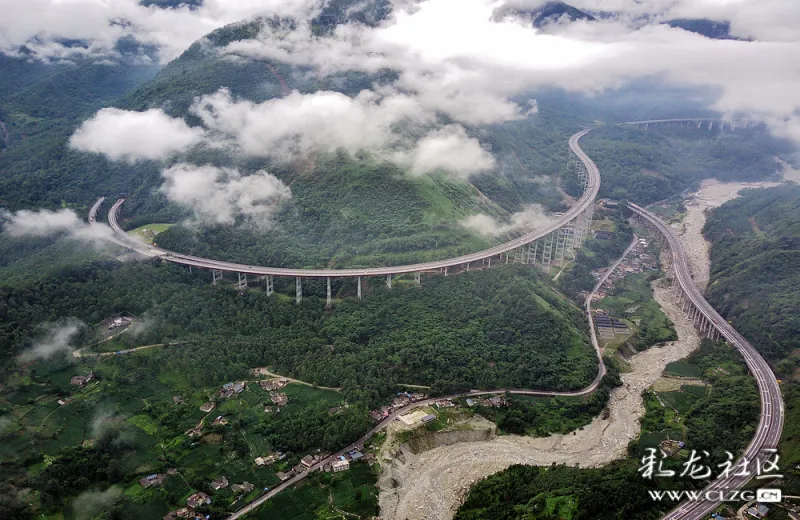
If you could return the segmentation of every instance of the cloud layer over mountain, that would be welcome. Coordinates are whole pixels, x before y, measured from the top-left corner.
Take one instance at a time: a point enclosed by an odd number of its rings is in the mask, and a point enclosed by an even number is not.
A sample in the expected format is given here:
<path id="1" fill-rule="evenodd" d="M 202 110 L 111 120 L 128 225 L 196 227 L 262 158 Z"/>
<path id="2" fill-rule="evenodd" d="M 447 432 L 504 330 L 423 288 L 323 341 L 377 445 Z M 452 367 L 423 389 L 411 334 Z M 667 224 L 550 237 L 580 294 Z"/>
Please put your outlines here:
<path id="1" fill-rule="evenodd" d="M 279 179 L 263 171 L 244 177 L 237 170 L 218 168 L 210 165 L 198 166 L 181 163 L 163 171 L 165 182 L 161 189 L 170 200 L 188 207 L 192 210 L 196 221 L 205 224 L 233 224 L 239 215 L 261 224 L 267 224 L 278 203 L 291 197 L 291 191 Z"/>
<path id="2" fill-rule="evenodd" d="M 198 39 L 215 29 L 260 13 L 271 13 L 288 16 L 302 15 L 318 7 L 322 0 L 204 0 L 201 6 L 195 9 L 186 4 L 173 8 L 161 8 L 156 5 L 144 6 L 137 0 L 0 0 L 0 52 L 16 55 L 24 45 L 30 55 L 44 60 L 68 58 L 76 54 L 87 56 L 114 56 L 116 43 L 123 38 L 133 38 L 141 43 L 158 47 L 161 62 L 166 62 L 176 57 Z"/>

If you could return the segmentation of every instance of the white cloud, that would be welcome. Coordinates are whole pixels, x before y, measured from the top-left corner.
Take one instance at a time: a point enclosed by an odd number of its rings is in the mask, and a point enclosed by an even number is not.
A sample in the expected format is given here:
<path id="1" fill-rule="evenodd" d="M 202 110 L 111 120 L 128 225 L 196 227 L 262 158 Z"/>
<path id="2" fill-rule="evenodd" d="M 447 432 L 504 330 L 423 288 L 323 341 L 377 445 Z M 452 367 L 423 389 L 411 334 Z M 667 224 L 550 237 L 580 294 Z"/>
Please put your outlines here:
<path id="1" fill-rule="evenodd" d="M 271 216 L 280 202 L 291 197 L 290 189 L 273 175 L 260 171 L 250 176 L 242 176 L 237 170 L 218 168 L 210 165 L 198 166 L 180 163 L 162 172 L 165 182 L 161 189 L 171 201 L 187 206 L 192 210 L 197 221 L 208 224 L 233 224 L 238 216 L 243 216 L 258 224 L 268 224 Z"/>
<path id="2" fill-rule="evenodd" d="M 23 45 L 42 59 L 63 58 L 75 53 L 96 56 L 114 54 L 114 44 L 123 37 L 133 37 L 143 43 L 158 46 L 163 63 L 173 59 L 197 40 L 215 29 L 258 14 L 307 17 L 317 9 L 322 0 L 205 0 L 201 7 L 193 10 L 187 7 L 168 9 L 141 6 L 139 0 L 0 0 L 0 52 L 15 54 Z M 64 46 L 62 40 L 78 40 L 86 43 L 84 50 Z"/>
<path id="3" fill-rule="evenodd" d="M 648 0 L 637 2 L 614 0 L 577 0 L 573 5 L 592 10 L 621 11 L 623 16 L 599 21 L 562 24 L 546 32 L 532 28 L 525 20 L 492 15 L 505 2 L 480 0 L 427 0 L 409 5 L 396 5 L 392 18 L 377 28 L 339 27 L 332 37 L 316 38 L 304 24 L 295 32 L 267 29 L 255 40 L 232 43 L 224 52 L 285 61 L 294 64 L 312 66 L 324 74 L 332 71 L 354 69 L 372 72 L 388 67 L 401 73 L 396 88 L 414 97 L 423 108 L 441 113 L 467 126 L 494 123 L 525 117 L 526 110 L 510 101 L 513 96 L 542 87 L 557 87 L 588 93 L 617 88 L 632 79 L 657 76 L 678 85 L 715 87 L 722 93 L 712 108 L 725 113 L 741 112 L 758 117 L 785 117 L 800 109 L 800 70 L 790 66 L 800 54 L 800 3 L 793 0 Z M 671 18 L 704 16 L 731 21 L 733 33 L 763 41 L 718 41 L 658 23 Z M 447 27 L 447 36 L 442 38 L 442 27 Z"/>
<path id="4" fill-rule="evenodd" d="M 469 137 L 463 127 L 456 125 L 450 125 L 435 131 L 420 139 L 415 148 L 411 153 L 412 172 L 418 174 L 428 173 L 440 169 L 462 178 L 466 178 L 475 173 L 493 168 L 495 164 L 494 160 L 490 153 L 483 149 L 477 139 Z"/>
<path id="5" fill-rule="evenodd" d="M 525 207 L 522 211 L 512 214 L 507 222 L 501 222 L 490 216 L 485 214 L 481 214 L 473 215 L 460 222 L 461 225 L 484 236 L 498 236 L 513 232 L 529 232 L 537 228 L 542 227 L 552 222 L 552 218 L 546 215 L 541 205 L 534 204 Z"/>
<path id="6" fill-rule="evenodd" d="M 70 146 L 76 150 L 103 154 L 113 160 L 123 160 L 131 162 L 144 159 L 157 160 L 165 159 L 173 154 L 185 151 L 204 140 L 204 129 L 189 127 L 183 120 L 171 118 L 159 109 L 152 109 L 142 112 L 128 111 L 115 108 L 105 108 L 83 123 L 70 138 Z"/>
<path id="7" fill-rule="evenodd" d="M 401 135 L 395 132 L 395 126 L 401 123 L 413 125 L 433 122 L 434 118 L 413 97 L 389 92 L 383 96 L 370 91 L 364 91 L 354 98 L 335 92 L 322 91 L 311 94 L 301 94 L 295 91 L 283 98 L 274 99 L 258 104 L 245 100 L 235 101 L 226 89 L 195 102 L 193 110 L 216 137 L 232 141 L 247 155 L 288 157 L 313 151 L 331 151 L 342 148 L 352 152 L 359 150 L 378 150 L 393 144 L 402 139 Z"/>
<path id="8" fill-rule="evenodd" d="M 30 348 L 22 352 L 19 357 L 21 361 L 28 362 L 37 359 L 46 360 L 60 353 L 71 353 L 74 349 L 71 344 L 72 340 L 85 325 L 74 317 L 57 323 L 45 323 L 40 326 L 41 332 L 39 337 Z"/>
<path id="9" fill-rule="evenodd" d="M 86 491 L 77 496 L 72 503 L 72 508 L 76 518 L 82 520 L 93 518 L 100 513 L 109 509 L 118 501 L 122 494 L 122 490 L 119 487 L 115 486 L 103 491 Z"/>
<path id="10" fill-rule="evenodd" d="M 107 226 L 100 224 L 91 225 L 83 221 L 74 211 L 67 209 L 55 210 L 57 211 L 45 210 L 21 210 L 14 213 L 6 211 L 0 211 L 0 217 L 4 220 L 3 231 L 12 237 L 23 237 L 27 236 L 40 237 L 63 235 L 69 238 L 87 242 L 99 249 L 107 248 L 113 235 L 112 230 Z"/>

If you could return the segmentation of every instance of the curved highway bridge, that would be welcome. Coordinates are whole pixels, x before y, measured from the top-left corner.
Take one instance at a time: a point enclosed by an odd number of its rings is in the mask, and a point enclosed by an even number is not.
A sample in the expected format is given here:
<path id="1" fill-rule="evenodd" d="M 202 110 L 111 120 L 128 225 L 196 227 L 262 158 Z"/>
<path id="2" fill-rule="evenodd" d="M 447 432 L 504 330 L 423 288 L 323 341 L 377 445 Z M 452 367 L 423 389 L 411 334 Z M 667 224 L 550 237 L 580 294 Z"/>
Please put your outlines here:
<path id="1" fill-rule="evenodd" d="M 414 273 L 418 284 L 421 272 L 440 272 L 446 275 L 449 268 L 467 268 L 477 262 L 491 266 L 492 260 L 503 262 L 539 263 L 548 268 L 555 263 L 563 263 L 565 256 L 581 246 L 588 232 L 600 183 L 599 169 L 579 146 L 578 141 L 591 130 L 587 129 L 570 136 L 569 147 L 586 168 L 577 170 L 585 191 L 570 209 L 553 220 L 548 226 L 533 231 L 513 240 L 485 250 L 449 259 L 409 265 L 367 268 L 333 269 L 298 269 L 247 265 L 186 255 L 147 245 L 127 235 L 118 222 L 118 213 L 124 199 L 117 200 L 109 212 L 108 218 L 118 240 L 125 243 L 127 247 L 149 257 L 159 257 L 169 262 L 212 270 L 214 282 L 225 272 L 239 273 L 239 288 L 247 287 L 247 274 L 265 277 L 267 294 L 273 293 L 273 276 L 296 277 L 297 302 L 302 298 L 302 278 L 327 278 L 327 302 L 331 303 L 331 278 L 358 278 L 358 297 L 361 298 L 361 278 L 369 276 L 385 276 L 387 285 L 391 287 L 392 275 Z"/>
<path id="2" fill-rule="evenodd" d="M 773 460 L 775 450 L 781 437 L 784 419 L 784 409 L 780 389 L 774 374 L 765 360 L 705 299 L 696 286 L 690 272 L 685 251 L 672 229 L 656 216 L 635 204 L 629 203 L 629 207 L 637 218 L 648 228 L 662 237 L 664 243 L 669 249 L 678 292 L 683 308 L 701 332 L 713 339 L 723 338 L 740 351 L 749 369 L 756 379 L 758 385 L 761 403 L 761 417 L 754 437 L 739 460 L 746 462 L 748 476 L 729 476 L 715 480 L 703 491 L 714 493 L 743 488 L 756 474 L 756 460 Z M 667 520 L 698 520 L 704 518 L 721 503 L 712 501 L 683 502 L 662 519 Z"/>

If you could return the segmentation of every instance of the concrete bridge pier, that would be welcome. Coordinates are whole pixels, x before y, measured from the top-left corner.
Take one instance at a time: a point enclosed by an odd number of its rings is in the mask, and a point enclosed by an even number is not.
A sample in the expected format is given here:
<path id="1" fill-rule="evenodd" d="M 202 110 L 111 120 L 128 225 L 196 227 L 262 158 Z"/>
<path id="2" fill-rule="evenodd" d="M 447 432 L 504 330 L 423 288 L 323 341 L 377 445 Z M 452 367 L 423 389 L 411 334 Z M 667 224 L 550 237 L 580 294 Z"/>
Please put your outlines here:
<path id="1" fill-rule="evenodd" d="M 272 275 L 267 275 L 265 278 L 266 288 L 266 292 L 267 296 L 271 296 L 274 292 L 274 279 Z"/>
<path id="2" fill-rule="evenodd" d="M 296 277 L 296 303 L 300 305 L 302 298 L 302 284 L 301 279 L 300 277 Z"/>
<path id="3" fill-rule="evenodd" d="M 237 273 L 238 275 L 238 282 L 237 289 L 239 290 L 243 290 L 247 288 L 248 286 L 247 277 L 246 273 Z"/>
<path id="4" fill-rule="evenodd" d="M 546 272 L 549 273 L 552 260 L 553 246 L 553 232 L 543 238 L 543 246 L 542 265 L 546 267 Z"/>
<path id="5" fill-rule="evenodd" d="M 386 283 L 387 284 L 387 288 L 390 289 L 392 288 L 392 275 L 388 273 Z"/>
<path id="6" fill-rule="evenodd" d="M 417 286 L 421 286 L 421 274 L 420 272 L 416 272 L 414 273 L 415 277 L 415 283 Z"/>
<path id="7" fill-rule="evenodd" d="M 362 278 L 359 276 L 357 279 L 357 296 L 360 301 L 362 298 Z"/>
<path id="8" fill-rule="evenodd" d="M 221 281 L 223 278 L 223 271 L 219 270 L 216 270 L 212 269 L 212 279 L 213 277 L 212 285 L 217 285 L 218 281 Z"/>
<path id="9" fill-rule="evenodd" d="M 331 285 L 331 281 L 330 277 L 327 277 L 327 293 L 326 304 L 326 308 L 331 308 L 332 304 L 332 296 Z"/>
<path id="10" fill-rule="evenodd" d="M 702 125 L 702 121 L 697 121 L 697 128 L 700 129 Z"/>
<path id="11" fill-rule="evenodd" d="M 531 264 L 535 265 L 538 252 L 539 244 L 539 240 L 535 240 L 532 244 L 528 244 L 527 257 L 523 259 L 523 263 L 527 265 Z"/>

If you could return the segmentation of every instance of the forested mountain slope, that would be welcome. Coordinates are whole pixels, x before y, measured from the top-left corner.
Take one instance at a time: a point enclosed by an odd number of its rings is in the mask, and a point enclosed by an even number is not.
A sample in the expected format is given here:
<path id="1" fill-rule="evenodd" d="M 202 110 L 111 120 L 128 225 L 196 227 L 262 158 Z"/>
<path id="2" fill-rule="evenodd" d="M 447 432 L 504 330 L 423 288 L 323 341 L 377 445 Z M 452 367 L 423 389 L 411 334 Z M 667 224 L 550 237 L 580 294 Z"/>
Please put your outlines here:
<path id="1" fill-rule="evenodd" d="M 747 190 L 738 198 L 723 205 L 709 215 L 704 232 L 712 242 L 711 257 L 712 261 L 711 282 L 708 289 L 709 300 L 768 359 L 779 362 L 800 347 L 800 297 L 797 292 L 800 285 L 800 187 L 794 184 L 765 189 Z M 780 370 L 789 376 L 789 365 Z M 798 358 L 792 358 L 782 363 L 788 365 Z"/>
<path id="2" fill-rule="evenodd" d="M 602 173 L 601 197 L 628 198 L 638 203 L 648 203 L 661 200 L 698 184 L 702 179 L 713 178 L 724 180 L 758 180 L 777 175 L 774 156 L 792 151 L 795 147 L 787 141 L 773 137 L 763 129 L 738 129 L 734 132 L 709 131 L 706 127 L 699 129 L 695 126 L 679 127 L 654 126 L 648 131 L 634 127 L 607 125 L 590 133 L 585 140 L 584 149 L 596 162 Z"/>
<path id="3" fill-rule="evenodd" d="M 101 158 L 76 153 L 68 148 L 67 141 L 77 125 L 100 108 L 152 77 L 159 68 L 153 64 L 139 64 L 143 58 L 137 54 L 124 54 L 117 61 L 78 59 L 71 63 L 48 64 L 0 55 L 0 121 L 4 124 L 5 132 L 0 129 L 0 207 L 12 209 L 28 207 L 51 207 L 67 204 L 86 203 L 102 185 L 122 190 L 128 181 L 118 167 Z"/>

